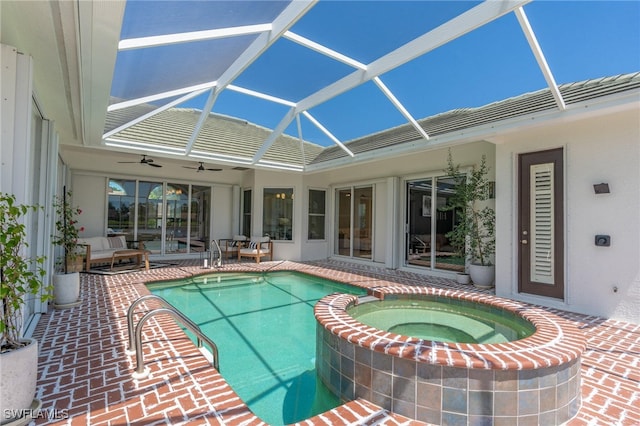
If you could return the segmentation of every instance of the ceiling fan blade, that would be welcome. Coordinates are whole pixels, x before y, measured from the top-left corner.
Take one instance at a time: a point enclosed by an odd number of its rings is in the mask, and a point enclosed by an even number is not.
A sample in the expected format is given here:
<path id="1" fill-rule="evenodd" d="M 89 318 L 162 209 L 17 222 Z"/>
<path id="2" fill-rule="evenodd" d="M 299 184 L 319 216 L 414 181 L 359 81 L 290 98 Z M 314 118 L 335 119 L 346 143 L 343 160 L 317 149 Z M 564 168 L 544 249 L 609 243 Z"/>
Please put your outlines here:
<path id="1" fill-rule="evenodd" d="M 140 162 L 136 161 L 118 161 L 118 163 L 136 163 L 136 164 Z"/>
<path id="2" fill-rule="evenodd" d="M 183 166 L 181 167 L 194 170 L 196 170 L 199 168 L 195 167 Z"/>
<path id="3" fill-rule="evenodd" d="M 150 166 L 158 168 L 162 167 L 162 165 L 157 164 L 150 162 L 145 163 L 148 164 Z"/>
<path id="4" fill-rule="evenodd" d="M 205 170 L 212 171 L 221 171 L 224 169 L 216 168 L 208 168 Z"/>

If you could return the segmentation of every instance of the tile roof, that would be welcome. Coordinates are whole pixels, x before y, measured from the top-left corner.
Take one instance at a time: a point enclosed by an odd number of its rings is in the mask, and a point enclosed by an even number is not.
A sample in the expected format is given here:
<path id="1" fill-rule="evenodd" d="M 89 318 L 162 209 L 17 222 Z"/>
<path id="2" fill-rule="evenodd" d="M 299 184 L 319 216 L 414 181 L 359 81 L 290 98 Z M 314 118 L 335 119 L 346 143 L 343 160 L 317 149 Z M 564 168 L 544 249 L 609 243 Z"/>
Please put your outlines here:
<path id="1" fill-rule="evenodd" d="M 422 119 L 417 121 L 427 133 L 432 137 L 509 119 L 557 109 L 555 101 L 549 89 L 544 89 L 475 108 L 458 109 Z M 622 92 L 640 88 L 640 72 L 635 73 L 560 85 L 559 89 L 567 106 Z M 415 128 L 409 124 L 397 127 L 350 141 L 345 144 L 355 155 L 422 139 Z M 324 150 L 313 160 L 312 164 L 321 163 L 348 156 L 341 148 L 334 146 Z"/>
<path id="2" fill-rule="evenodd" d="M 191 150 L 222 156 L 243 157 L 250 160 L 268 137 L 271 130 L 243 120 L 217 114 L 210 114 Z M 185 149 L 201 114 L 200 110 L 181 108 L 172 108 L 150 117 L 113 135 L 112 138 L 179 149 Z M 301 147 L 301 140 L 283 133 L 274 143 L 264 156 L 263 160 L 302 166 L 308 164 L 322 151 L 323 147 L 306 141 Z M 106 133 L 156 108 L 148 105 L 141 105 L 135 107 L 109 112 L 105 127 Z"/>
<path id="3" fill-rule="evenodd" d="M 474 108 L 457 109 L 418 120 L 423 129 L 432 137 L 519 117 L 557 110 L 557 105 L 549 88 L 537 91 Z M 240 157 L 250 160 L 268 137 L 272 130 L 240 119 L 211 113 L 191 150 L 218 156 Z M 185 150 L 202 111 L 194 109 L 172 108 L 155 115 L 115 134 L 113 138 Z M 274 143 L 264 156 L 263 160 L 302 166 L 327 162 L 347 157 L 347 153 L 338 146 L 324 147 L 305 141 L 302 145 L 298 138 L 283 134 Z M 640 72 L 560 85 L 559 89 L 567 106 L 627 91 L 640 89 Z M 350 141 L 344 144 L 356 155 L 423 139 L 412 125 L 406 124 Z M 105 131 L 110 131 L 155 109 L 153 105 L 141 105 L 130 108 L 108 112 Z"/>

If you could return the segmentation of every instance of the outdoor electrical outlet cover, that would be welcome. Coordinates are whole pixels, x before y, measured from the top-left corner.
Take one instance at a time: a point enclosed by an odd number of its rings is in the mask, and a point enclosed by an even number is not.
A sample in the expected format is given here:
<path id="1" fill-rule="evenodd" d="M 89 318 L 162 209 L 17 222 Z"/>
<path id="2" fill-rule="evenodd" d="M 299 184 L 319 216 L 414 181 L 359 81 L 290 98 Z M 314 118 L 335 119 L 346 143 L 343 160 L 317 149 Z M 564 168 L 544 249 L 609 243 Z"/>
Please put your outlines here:
<path id="1" fill-rule="evenodd" d="M 595 244 L 596 246 L 609 247 L 611 243 L 611 237 L 608 235 L 596 235 L 595 238 Z"/>

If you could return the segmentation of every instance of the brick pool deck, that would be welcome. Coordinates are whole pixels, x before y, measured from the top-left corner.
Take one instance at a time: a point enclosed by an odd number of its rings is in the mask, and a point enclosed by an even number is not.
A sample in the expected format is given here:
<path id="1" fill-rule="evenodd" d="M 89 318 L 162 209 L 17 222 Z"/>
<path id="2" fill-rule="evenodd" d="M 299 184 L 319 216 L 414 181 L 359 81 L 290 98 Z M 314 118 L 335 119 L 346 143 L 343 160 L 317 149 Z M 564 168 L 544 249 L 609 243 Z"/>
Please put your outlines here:
<path id="1" fill-rule="evenodd" d="M 135 366 L 135 357 L 125 353 L 128 339 L 126 314 L 129 304 L 147 292 L 144 282 L 185 277 L 206 272 L 193 261 L 182 261 L 173 266 L 112 276 L 81 274 L 81 306 L 63 310 L 52 310 L 41 318 L 32 336 L 40 343 L 38 394 L 42 404 L 40 414 L 31 424 L 87 425 L 128 425 L 200 424 L 257 425 L 265 424 L 251 412 L 170 317 L 165 315 L 152 318 L 144 329 L 143 336 L 145 360 L 152 372 L 149 378 L 138 381 L 131 379 Z M 568 425 L 640 425 L 640 325 L 544 308 L 581 328 L 587 339 L 587 348 L 582 357 L 582 407 Z M 223 271 L 297 270 L 345 282 L 362 285 L 418 285 L 492 293 L 460 285 L 451 280 L 336 261 L 310 263 L 274 262 L 225 264 Z M 357 400 L 300 423 L 306 425 L 383 425 L 421 424 L 390 412 L 364 400 Z M 219 363 L 224 372 L 224 359 Z"/>

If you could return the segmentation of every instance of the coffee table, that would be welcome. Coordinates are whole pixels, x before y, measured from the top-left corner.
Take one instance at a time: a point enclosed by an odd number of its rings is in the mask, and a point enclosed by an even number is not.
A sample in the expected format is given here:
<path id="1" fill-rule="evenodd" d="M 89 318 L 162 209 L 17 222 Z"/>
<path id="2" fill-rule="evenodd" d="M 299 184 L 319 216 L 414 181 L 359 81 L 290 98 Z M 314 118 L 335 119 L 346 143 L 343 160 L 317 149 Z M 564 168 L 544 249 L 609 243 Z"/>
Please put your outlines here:
<path id="1" fill-rule="evenodd" d="M 141 268 L 142 258 L 144 255 L 145 263 L 145 270 L 149 270 L 149 250 L 133 249 L 127 249 L 125 250 L 119 250 L 115 251 L 112 255 L 111 264 L 111 269 L 112 271 L 115 260 L 128 258 L 130 259 L 137 258 L 137 268 Z"/>

